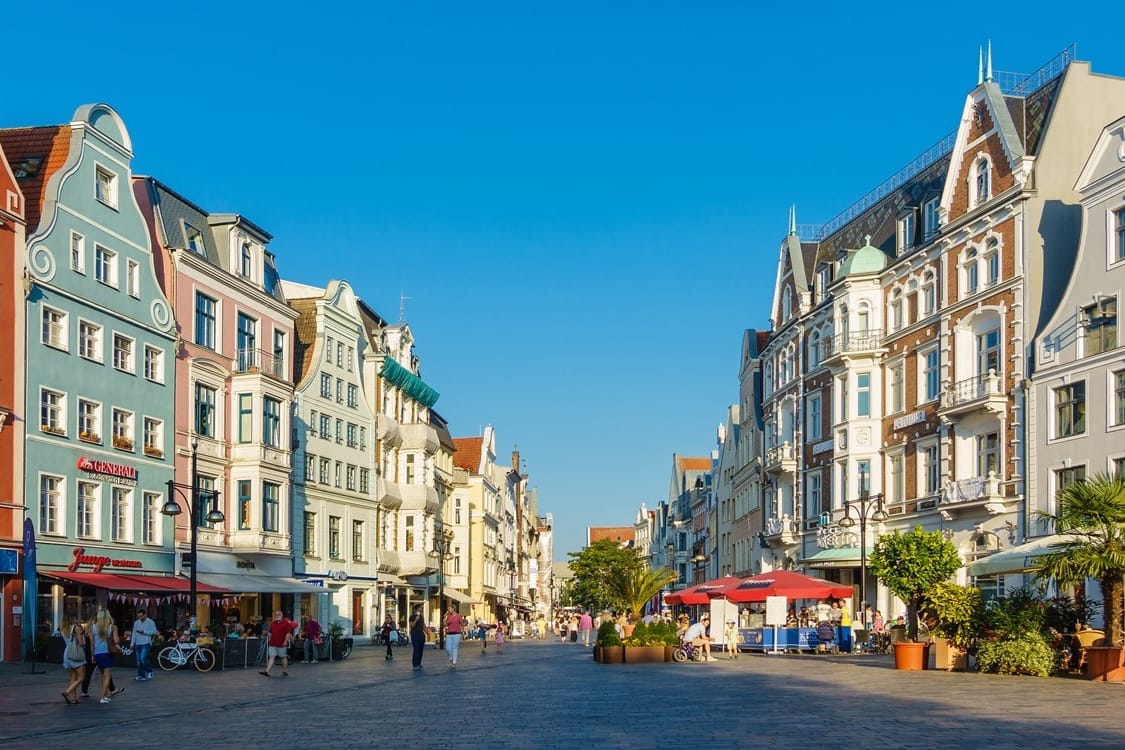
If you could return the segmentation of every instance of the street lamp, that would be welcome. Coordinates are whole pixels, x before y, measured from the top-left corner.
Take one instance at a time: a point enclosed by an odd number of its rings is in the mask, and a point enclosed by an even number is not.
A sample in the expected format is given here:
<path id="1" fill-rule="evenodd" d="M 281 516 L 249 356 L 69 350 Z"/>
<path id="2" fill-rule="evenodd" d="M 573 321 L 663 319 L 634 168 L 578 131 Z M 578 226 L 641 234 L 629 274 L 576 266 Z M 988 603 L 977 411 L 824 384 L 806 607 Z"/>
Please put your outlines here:
<path id="1" fill-rule="evenodd" d="M 859 498 L 844 503 L 845 515 L 839 522 L 841 527 L 850 528 L 856 524 L 856 520 L 851 517 L 851 506 L 858 505 L 858 511 L 860 534 L 861 576 L 859 609 L 867 604 L 866 595 L 866 525 L 870 511 L 870 519 L 876 523 L 883 523 L 890 516 L 885 512 L 882 493 L 870 497 L 863 488 Z"/>
<path id="2" fill-rule="evenodd" d="M 435 535 L 433 549 L 427 553 L 429 557 L 437 559 L 439 570 L 439 611 L 438 620 L 439 628 L 437 648 L 444 649 L 445 643 L 445 613 L 446 607 L 444 593 L 445 576 L 444 571 L 445 561 L 454 558 L 450 551 L 453 536 L 453 532 L 440 527 Z"/>
<path id="3" fill-rule="evenodd" d="M 192 450 L 191 463 L 191 485 L 186 485 L 169 480 L 166 483 L 167 500 L 161 509 L 161 514 L 174 517 L 179 515 L 182 511 L 175 499 L 176 490 L 190 490 L 189 508 L 190 520 L 190 609 L 188 617 L 188 625 L 190 629 L 191 618 L 196 617 L 197 605 L 197 559 L 198 525 L 197 510 L 200 498 L 197 464 L 198 437 L 193 435 L 191 445 Z M 205 519 L 207 523 L 216 524 L 225 522 L 225 516 L 217 507 L 217 502 L 220 492 L 213 490 L 208 490 L 212 506 Z M 188 498 L 182 491 L 181 496 Z"/>

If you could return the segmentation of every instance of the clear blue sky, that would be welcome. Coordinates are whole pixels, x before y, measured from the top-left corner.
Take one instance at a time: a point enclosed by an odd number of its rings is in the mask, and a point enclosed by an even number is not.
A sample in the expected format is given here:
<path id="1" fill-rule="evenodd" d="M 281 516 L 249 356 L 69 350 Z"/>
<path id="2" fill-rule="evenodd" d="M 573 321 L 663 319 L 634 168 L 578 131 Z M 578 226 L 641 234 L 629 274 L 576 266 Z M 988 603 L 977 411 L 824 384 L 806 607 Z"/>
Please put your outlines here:
<path id="1" fill-rule="evenodd" d="M 990 14 L 976 4 L 804 4 L 624 2 L 506 3 L 376 2 L 367 3 L 199 2 L 179 10 L 172 4 L 51 3 L 49 19 L 38 3 L 16 2 L 4 12 L 10 53 L 19 57 L 0 107 L 2 126 L 63 123 L 82 102 L 105 101 L 120 111 L 134 139 L 136 172 L 155 175 L 209 210 L 243 213 L 275 235 L 272 246 L 284 277 L 313 285 L 344 277 L 384 316 L 395 321 L 402 290 L 426 381 L 442 392 L 437 407 L 460 437 L 494 424 L 503 461 L 517 443 L 544 511 L 555 514 L 557 560 L 584 544 L 585 526 L 630 524 L 641 501 L 652 507 L 667 495 L 673 453 L 708 455 L 728 404 L 737 400 L 737 367 L 742 330 L 766 327 L 778 246 L 793 202 L 801 223 L 825 222 L 955 127 L 965 95 L 976 83 L 978 48 L 991 36 L 996 70 L 1030 72 L 1072 42 L 1096 72 L 1125 75 L 1125 49 L 1107 5 L 1027 3 Z"/>

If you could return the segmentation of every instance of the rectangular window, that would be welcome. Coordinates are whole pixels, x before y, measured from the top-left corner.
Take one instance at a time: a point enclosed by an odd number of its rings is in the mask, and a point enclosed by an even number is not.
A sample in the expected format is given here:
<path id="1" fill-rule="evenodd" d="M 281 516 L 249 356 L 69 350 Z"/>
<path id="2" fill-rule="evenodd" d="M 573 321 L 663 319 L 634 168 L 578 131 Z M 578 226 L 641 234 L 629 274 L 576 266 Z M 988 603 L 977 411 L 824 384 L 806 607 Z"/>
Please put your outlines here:
<path id="1" fill-rule="evenodd" d="M 308 426 L 307 428 L 309 436 L 313 437 L 317 437 L 317 432 L 318 414 L 317 410 L 310 410 L 310 415 L 308 421 Z"/>
<path id="2" fill-rule="evenodd" d="M 1112 476 L 1121 479 L 1125 479 L 1125 458 L 1112 459 Z"/>
<path id="3" fill-rule="evenodd" d="M 148 380 L 155 383 L 164 383 L 164 378 L 163 361 L 164 353 L 162 349 L 146 344 L 144 348 L 144 377 Z"/>
<path id="4" fill-rule="evenodd" d="M 79 345 L 78 350 L 79 356 L 92 361 L 101 362 L 103 358 L 102 351 L 102 330 L 100 326 L 86 321 L 79 321 Z"/>
<path id="5" fill-rule="evenodd" d="M 280 485 L 268 482 L 263 482 L 263 502 L 262 525 L 263 530 L 269 532 L 278 532 L 280 527 Z"/>
<path id="6" fill-rule="evenodd" d="M 415 481 L 415 455 L 410 454 L 406 456 L 406 463 L 405 484 L 413 484 Z"/>
<path id="7" fill-rule="evenodd" d="M 64 486 L 64 478 L 60 476 L 48 475 L 40 475 L 40 486 L 39 533 L 58 535 L 63 534 L 62 518 L 64 499 L 63 490 Z"/>
<path id="8" fill-rule="evenodd" d="M 80 481 L 77 486 L 76 503 L 76 535 L 85 538 L 94 538 L 97 534 L 96 523 L 98 516 L 98 496 L 100 492 L 100 484 L 96 483 Z"/>
<path id="9" fill-rule="evenodd" d="M 892 455 L 888 457 L 888 472 L 889 476 L 888 493 L 889 495 L 888 500 L 892 502 L 899 502 L 905 499 L 905 478 L 903 470 L 903 459 L 902 455 Z"/>
<path id="10" fill-rule="evenodd" d="M 937 494 L 941 488 L 939 449 L 936 444 L 918 448 L 921 461 L 921 474 L 922 484 L 921 488 L 923 496 L 929 496 Z"/>
<path id="11" fill-rule="evenodd" d="M 337 342 L 336 353 L 336 365 L 342 368 L 344 365 L 344 344 L 341 342 Z"/>
<path id="12" fill-rule="evenodd" d="M 66 397 L 63 393 L 41 387 L 40 396 L 40 425 L 41 431 L 51 434 L 60 435 L 66 435 L 66 418 L 65 407 Z"/>
<path id="13" fill-rule="evenodd" d="M 359 429 L 359 450 L 366 450 L 366 428 L 361 426 Z"/>
<path id="14" fill-rule="evenodd" d="M 113 338 L 113 367 L 119 371 L 131 373 L 135 372 L 134 353 L 134 340 L 118 333 L 114 333 Z"/>
<path id="15" fill-rule="evenodd" d="M 116 269 L 116 254 L 112 251 L 102 246 L 95 244 L 95 277 L 97 281 L 106 285 L 116 288 L 118 285 Z"/>
<path id="16" fill-rule="evenodd" d="M 113 541 L 120 542 L 129 542 L 131 538 L 130 526 L 132 490 L 126 487 L 114 486 L 111 489 L 111 528 Z"/>
<path id="17" fill-rule="evenodd" d="M 149 417 L 144 417 L 143 422 L 143 452 L 150 457 L 161 458 L 164 456 L 163 445 L 163 424 L 162 420 Z"/>
<path id="18" fill-rule="evenodd" d="M 332 378 L 330 375 L 321 373 L 321 383 L 320 394 L 322 398 L 330 399 L 332 394 Z"/>
<path id="19" fill-rule="evenodd" d="M 194 342 L 212 350 L 216 350 L 216 311 L 217 301 L 201 293 L 197 293 L 195 308 L 195 335 Z"/>
<path id="20" fill-rule="evenodd" d="M 253 398 L 252 394 L 238 394 L 238 434 L 237 438 L 239 443 L 250 443 L 253 439 Z"/>
<path id="21" fill-rule="evenodd" d="M 329 516 L 329 557 L 332 559 L 341 559 L 340 538 L 341 528 L 340 530 L 341 518 L 336 516 Z"/>
<path id="22" fill-rule="evenodd" d="M 354 348 L 349 346 L 347 349 L 347 353 L 346 368 L 348 372 L 353 372 Z"/>
<path id="23" fill-rule="evenodd" d="M 925 203 L 923 207 L 923 227 L 924 239 L 930 239 L 938 230 L 940 225 L 939 202 L 939 198 L 933 198 Z"/>
<path id="24" fill-rule="evenodd" d="M 252 493 L 252 481 L 243 479 L 238 481 L 237 485 L 238 499 L 238 528 L 241 530 L 251 530 Z"/>
<path id="25" fill-rule="evenodd" d="M 994 372 L 1000 375 L 1000 333 L 998 328 L 977 335 L 978 374 L 982 376 Z"/>
<path id="26" fill-rule="evenodd" d="M 340 419 L 335 419 L 335 442 L 338 444 L 344 444 L 344 422 Z"/>
<path id="27" fill-rule="evenodd" d="M 333 355 L 335 348 L 334 338 L 331 336 L 326 336 L 326 349 L 325 363 L 330 365 L 332 362 Z"/>
<path id="28" fill-rule="evenodd" d="M 809 442 L 821 439 L 822 430 L 821 426 L 822 420 L 822 399 L 820 394 L 809 395 L 807 402 L 807 412 L 806 429 Z"/>
<path id="29" fill-rule="evenodd" d="M 360 562 L 364 561 L 364 546 L 363 521 L 359 520 L 353 520 L 352 529 L 352 557 L 353 561 Z"/>
<path id="30" fill-rule="evenodd" d="M 330 416 L 326 415 L 322 415 L 320 418 L 320 437 L 326 440 L 332 440 L 332 435 L 331 431 L 332 425 L 332 421 Z"/>
<path id="31" fill-rule="evenodd" d="M 1114 212 L 1116 245 L 1115 261 L 1121 261 L 1125 260 L 1125 209 L 1119 209 Z"/>
<path id="32" fill-rule="evenodd" d="M 986 255 L 985 259 L 987 276 L 987 284 L 992 287 L 999 282 L 1000 270 L 1000 259 L 999 252 L 993 252 Z"/>
<path id="33" fill-rule="evenodd" d="M 843 422 L 847 420 L 848 416 L 848 399 L 847 376 L 843 375 L 837 378 L 837 400 L 839 407 L 839 411 L 840 417 L 838 422 Z"/>
<path id="34" fill-rule="evenodd" d="M 338 461 L 334 462 L 334 468 L 333 485 L 337 488 L 343 488 L 343 463 Z"/>
<path id="35" fill-rule="evenodd" d="M 304 479 L 305 483 L 315 483 L 316 479 L 316 463 L 317 459 L 315 455 L 310 454 L 306 454 L 305 458 Z"/>
<path id="36" fill-rule="evenodd" d="M 926 282 L 922 288 L 922 313 L 927 316 L 933 314 L 936 309 L 936 285 L 932 282 Z"/>
<path id="37" fill-rule="evenodd" d="M 305 555 L 312 556 L 316 556 L 316 515 L 314 512 L 304 511 L 304 545 L 303 550 Z"/>
<path id="38" fill-rule="evenodd" d="M 890 412 L 895 413 L 902 412 L 905 408 L 905 399 L 904 366 L 900 360 L 889 367 L 890 391 Z"/>
<path id="39" fill-rule="evenodd" d="M 871 377 L 869 373 L 859 373 L 857 376 L 857 417 L 868 417 L 871 415 L 870 406 L 870 385 Z"/>
<path id="40" fill-rule="evenodd" d="M 112 208 L 116 208 L 118 204 L 117 197 L 117 176 L 109 170 L 99 165 L 95 167 L 95 196 L 98 201 Z"/>
<path id="41" fill-rule="evenodd" d="M 352 408 L 356 408 L 358 405 L 358 390 L 356 385 L 352 384 L 347 384 L 347 405 Z"/>
<path id="42" fill-rule="evenodd" d="M 1125 370 L 1121 370 L 1113 374 L 1114 382 L 1114 390 L 1113 399 L 1114 403 L 1115 425 L 1125 425 Z"/>
<path id="43" fill-rule="evenodd" d="M 1085 330 L 1084 343 L 1084 355 L 1091 356 L 1116 348 L 1117 310 L 1117 297 L 1105 297 L 1099 299 L 1095 304 L 1084 308 L 1082 318 Z"/>
<path id="44" fill-rule="evenodd" d="M 1056 493 L 1061 490 L 1070 485 L 1085 480 L 1086 476 L 1086 468 L 1083 464 L 1082 466 L 1069 467 L 1055 471 Z"/>
<path id="45" fill-rule="evenodd" d="M 238 364 L 239 371 L 244 372 L 250 368 L 259 366 L 256 338 L 257 326 L 256 320 L 240 312 L 237 316 L 236 340 Z"/>
<path id="46" fill-rule="evenodd" d="M 134 298 L 140 298 L 140 292 L 139 265 L 135 260 L 127 260 L 126 285 L 127 293 Z"/>
<path id="47" fill-rule="evenodd" d="M 1085 381 L 1079 381 L 1053 390 L 1055 402 L 1055 432 L 1054 437 L 1059 438 L 1069 437 L 1085 433 Z"/>
<path id="48" fill-rule="evenodd" d="M 185 232 L 187 249 L 198 255 L 206 257 L 206 252 L 203 237 L 200 231 L 190 225 L 185 224 L 184 228 Z"/>
<path id="49" fill-rule="evenodd" d="M 336 383 L 336 399 L 337 403 L 344 403 L 343 386 L 343 381 L 337 378 Z"/>
<path id="50" fill-rule="evenodd" d="M 195 396 L 194 425 L 196 434 L 211 438 L 216 437 L 216 399 L 217 393 L 216 389 L 197 383 L 195 387 Z"/>
<path id="51" fill-rule="evenodd" d="M 68 347 L 68 327 L 66 314 L 61 311 L 50 308 L 44 307 L 42 311 L 41 340 L 43 344 L 66 351 Z"/>
<path id="52" fill-rule="evenodd" d="M 909 213 L 901 218 L 898 223 L 898 230 L 899 250 L 900 254 L 906 252 L 914 246 L 915 238 L 915 218 L 913 213 Z"/>
<path id="53" fill-rule="evenodd" d="M 161 539 L 159 523 L 162 517 L 160 510 L 163 504 L 163 497 L 160 493 L 148 492 L 143 492 L 142 520 L 142 544 L 159 544 Z"/>
<path id="54" fill-rule="evenodd" d="M 346 443 L 348 447 L 355 448 L 357 444 L 356 440 L 357 428 L 355 424 L 349 423 L 347 425 L 347 433 Z"/>
<path id="55" fill-rule="evenodd" d="M 85 442 L 100 443 L 101 439 L 101 428 L 100 423 L 101 405 L 96 402 L 80 398 L 77 405 L 79 438 Z"/>
<path id="56" fill-rule="evenodd" d="M 807 518 L 812 519 L 816 519 L 821 512 L 828 510 L 823 504 L 824 499 L 822 489 L 822 479 L 820 473 L 809 473 L 807 481 L 807 507 L 806 505 Z"/>
<path id="57" fill-rule="evenodd" d="M 369 493 L 369 469 L 365 468 L 359 468 L 359 492 L 365 494 Z"/>
<path id="58" fill-rule="evenodd" d="M 938 397 L 940 390 L 940 353 L 937 348 L 933 348 L 921 355 L 922 361 L 922 379 L 924 387 L 924 401 L 931 401 Z"/>
<path id="59" fill-rule="evenodd" d="M 346 468 L 346 482 L 345 486 L 348 491 L 356 491 L 356 466 L 349 464 Z"/>
<path id="60" fill-rule="evenodd" d="M 134 450 L 134 417 L 132 412 L 114 407 L 112 411 L 112 446 L 120 450 L 130 451 Z"/>
<path id="61" fill-rule="evenodd" d="M 320 459 L 319 472 L 319 483 L 323 485 L 329 485 L 330 481 L 331 461 L 328 459 L 324 458 Z"/>
<path id="62" fill-rule="evenodd" d="M 263 397 L 263 442 L 270 447 L 281 448 L 281 402 L 271 397 Z"/>
<path id="63" fill-rule="evenodd" d="M 1000 476 L 1000 469 L 999 465 L 1000 453 L 999 432 L 994 432 L 976 436 L 977 466 L 978 477 L 986 477 L 992 475 Z"/>
<path id="64" fill-rule="evenodd" d="M 84 274 L 85 272 L 85 239 L 83 235 L 71 231 L 70 238 L 71 266 L 73 271 Z"/>
<path id="65" fill-rule="evenodd" d="M 240 275 L 248 279 L 252 277 L 252 253 L 249 243 L 243 243 L 241 251 Z"/>
<path id="66" fill-rule="evenodd" d="M 207 516 L 216 505 L 216 477 L 204 476 L 199 476 L 197 485 L 196 500 L 193 504 L 193 510 L 197 527 L 202 528 L 209 528 L 214 525 L 207 521 Z"/>
<path id="67" fill-rule="evenodd" d="M 272 374 L 276 377 L 283 379 L 287 379 L 286 366 L 285 367 L 286 336 L 284 332 L 275 330 L 273 342 L 273 353 Z"/>
<path id="68" fill-rule="evenodd" d="M 405 542 L 404 551 L 414 551 L 415 543 L 415 531 L 414 524 L 415 520 L 414 516 L 407 516 L 405 519 Z"/>

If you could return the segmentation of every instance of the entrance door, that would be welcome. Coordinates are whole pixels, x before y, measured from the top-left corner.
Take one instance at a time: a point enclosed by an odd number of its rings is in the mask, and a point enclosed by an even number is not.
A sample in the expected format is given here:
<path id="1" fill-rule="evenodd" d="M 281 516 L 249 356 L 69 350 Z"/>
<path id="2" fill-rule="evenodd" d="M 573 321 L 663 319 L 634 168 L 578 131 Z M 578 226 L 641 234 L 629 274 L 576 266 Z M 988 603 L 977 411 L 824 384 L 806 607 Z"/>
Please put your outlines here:
<path id="1" fill-rule="evenodd" d="M 351 617 L 353 625 L 353 635 L 362 635 L 364 631 L 365 614 L 363 608 L 364 595 L 362 591 L 352 590 L 352 597 Z"/>

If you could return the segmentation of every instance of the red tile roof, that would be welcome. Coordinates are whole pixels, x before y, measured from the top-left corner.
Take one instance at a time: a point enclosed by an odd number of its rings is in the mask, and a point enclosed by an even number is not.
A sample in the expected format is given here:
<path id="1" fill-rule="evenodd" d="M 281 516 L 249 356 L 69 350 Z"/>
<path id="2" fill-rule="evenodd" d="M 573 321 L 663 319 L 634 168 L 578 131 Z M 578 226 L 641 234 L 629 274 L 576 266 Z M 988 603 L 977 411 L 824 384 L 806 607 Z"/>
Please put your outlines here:
<path id="1" fill-rule="evenodd" d="M 67 126 L 46 126 L 24 128 L 0 129 L 0 143 L 25 197 L 27 235 L 33 234 L 38 228 L 48 178 L 65 164 L 69 152 L 70 130 Z"/>
<path id="2" fill-rule="evenodd" d="M 453 438 L 455 449 L 453 460 L 455 466 L 474 472 L 479 471 L 483 444 L 483 437 L 458 438 Z"/>
<path id="3" fill-rule="evenodd" d="M 708 457 L 680 457 L 680 469 L 686 471 L 705 471 L 710 470 L 712 466 L 712 460 Z"/>
<path id="4" fill-rule="evenodd" d="M 591 545 L 602 540 L 607 539 L 622 543 L 635 541 L 635 528 L 631 526 L 623 526 L 619 527 L 588 527 L 588 544 Z"/>

